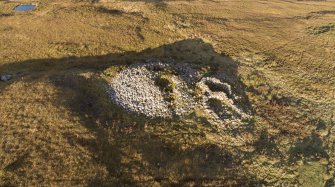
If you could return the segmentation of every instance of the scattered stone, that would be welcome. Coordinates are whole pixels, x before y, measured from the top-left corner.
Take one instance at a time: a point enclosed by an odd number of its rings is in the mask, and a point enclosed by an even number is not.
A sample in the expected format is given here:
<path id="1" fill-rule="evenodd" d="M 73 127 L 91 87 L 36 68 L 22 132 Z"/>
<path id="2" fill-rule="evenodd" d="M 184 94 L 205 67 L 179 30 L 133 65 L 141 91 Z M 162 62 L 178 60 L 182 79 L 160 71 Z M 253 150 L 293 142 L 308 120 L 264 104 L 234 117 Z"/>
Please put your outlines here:
<path id="1" fill-rule="evenodd" d="M 212 77 L 204 77 L 197 83 L 197 87 L 202 90 L 203 94 L 202 95 L 202 104 L 204 111 L 213 123 L 221 123 L 221 121 L 228 121 L 228 120 L 232 123 L 234 122 L 239 123 L 239 121 L 245 118 L 250 117 L 242 111 L 242 110 L 238 108 L 236 104 L 236 100 L 237 96 L 235 96 L 230 85 L 228 83 L 224 83 L 220 80 L 216 78 Z M 215 103 L 212 102 L 215 101 Z"/>
<path id="2" fill-rule="evenodd" d="M 172 115 L 168 108 L 169 103 L 166 102 L 158 86 L 156 86 L 153 79 L 155 75 L 144 66 L 142 65 L 136 65 L 120 72 L 113 80 L 110 85 L 109 91 L 112 99 L 119 105 L 126 109 L 126 110 L 140 114 L 143 114 L 149 117 L 168 117 Z"/>
<path id="3" fill-rule="evenodd" d="M 6 74 L 7 75 L 2 75 L 0 76 L 0 80 L 6 82 L 4 81 L 8 81 L 12 79 L 12 75 Z"/>
<path id="4" fill-rule="evenodd" d="M 244 111 L 237 106 L 237 100 L 240 96 L 235 95 L 234 91 L 230 85 L 219 78 L 215 77 L 207 77 L 202 73 L 186 64 L 173 63 L 164 63 L 158 60 L 150 59 L 143 63 L 136 63 L 121 71 L 114 77 L 110 80 L 108 91 L 113 101 L 127 111 L 153 118 L 155 117 L 172 118 L 177 116 L 180 117 L 189 114 L 195 110 L 195 108 L 203 110 L 209 120 L 214 123 L 221 124 L 228 121 L 235 126 L 248 116 Z M 162 74 L 165 82 L 157 82 L 157 79 L 162 78 Z M 200 95 L 194 94 L 196 90 L 200 90 Z M 163 86 L 167 86 L 166 90 Z M 213 106 L 213 101 L 216 101 Z"/>

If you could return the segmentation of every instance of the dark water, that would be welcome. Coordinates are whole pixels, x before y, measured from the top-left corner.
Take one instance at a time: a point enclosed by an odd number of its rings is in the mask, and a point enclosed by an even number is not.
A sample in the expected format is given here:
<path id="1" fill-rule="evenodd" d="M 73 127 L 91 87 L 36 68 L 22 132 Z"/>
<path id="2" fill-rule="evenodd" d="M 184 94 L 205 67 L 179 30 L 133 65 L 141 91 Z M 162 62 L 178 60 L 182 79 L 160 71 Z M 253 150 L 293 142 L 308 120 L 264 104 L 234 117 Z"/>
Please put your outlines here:
<path id="1" fill-rule="evenodd" d="M 27 4 L 25 5 L 20 5 L 16 6 L 14 10 L 17 11 L 30 11 L 35 9 L 36 7 L 36 5 Z"/>

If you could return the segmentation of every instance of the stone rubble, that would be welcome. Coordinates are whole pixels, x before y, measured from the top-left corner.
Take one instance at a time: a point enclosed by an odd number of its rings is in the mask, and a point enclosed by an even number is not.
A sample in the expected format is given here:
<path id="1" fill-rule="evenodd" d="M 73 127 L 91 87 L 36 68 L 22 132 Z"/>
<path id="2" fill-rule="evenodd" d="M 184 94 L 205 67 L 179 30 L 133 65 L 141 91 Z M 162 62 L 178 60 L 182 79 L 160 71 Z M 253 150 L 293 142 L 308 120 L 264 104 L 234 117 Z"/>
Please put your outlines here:
<path id="1" fill-rule="evenodd" d="M 151 118 L 159 117 L 170 118 L 177 116 L 182 116 L 193 112 L 196 107 L 201 108 L 212 122 L 221 123 L 228 120 L 233 124 L 240 123 L 241 119 L 249 116 L 235 105 L 237 96 L 235 95 L 230 85 L 217 78 L 211 77 L 205 77 L 197 70 L 192 68 L 186 64 L 168 63 L 163 63 L 157 60 L 151 59 L 143 63 L 137 63 L 130 66 L 126 69 L 119 72 L 111 81 L 108 89 L 112 100 L 117 104 L 128 111 L 144 115 Z M 172 92 L 174 99 L 173 101 L 168 101 L 164 99 L 164 94 L 160 89 L 158 85 L 155 85 L 155 79 L 159 77 L 160 71 L 169 70 L 174 73 L 171 74 L 171 80 L 175 86 Z M 220 115 L 216 113 L 214 109 L 209 106 L 208 100 L 212 98 L 219 100 L 223 104 L 224 112 L 232 115 Z M 201 90 L 200 102 L 196 102 L 200 97 L 194 95 L 194 90 L 188 85 L 195 85 L 195 87 Z M 219 87 L 220 91 L 212 91 L 208 85 L 209 83 Z"/>
<path id="2" fill-rule="evenodd" d="M 12 79 L 12 75 L 6 74 L 7 75 L 2 75 L 0 76 L 0 80 L 5 82 L 11 80 Z"/>
<path id="3" fill-rule="evenodd" d="M 199 88 L 203 91 L 202 98 L 202 106 L 204 107 L 204 111 L 210 118 L 213 122 L 220 123 L 221 121 L 228 120 L 231 122 L 235 121 L 235 122 L 239 123 L 240 119 L 246 118 L 250 117 L 246 114 L 240 109 L 235 105 L 235 99 L 239 97 L 234 94 L 233 93 L 230 85 L 226 83 L 222 83 L 219 79 L 211 77 L 203 77 L 197 84 L 198 88 Z M 216 99 L 222 102 L 226 111 L 224 113 L 228 115 L 218 115 L 209 105 L 209 99 Z M 209 88 L 208 83 L 213 83 L 216 85 L 221 87 L 224 91 L 213 91 Z"/>
<path id="4" fill-rule="evenodd" d="M 154 74 L 148 70 L 145 66 L 134 66 L 120 72 L 113 80 L 111 84 L 111 89 L 109 89 L 112 98 L 117 104 L 130 111 L 136 113 L 143 114 L 149 117 L 169 117 L 173 114 L 169 110 L 169 103 L 165 101 L 163 96 L 158 86 L 155 85 L 153 78 L 154 78 Z"/>

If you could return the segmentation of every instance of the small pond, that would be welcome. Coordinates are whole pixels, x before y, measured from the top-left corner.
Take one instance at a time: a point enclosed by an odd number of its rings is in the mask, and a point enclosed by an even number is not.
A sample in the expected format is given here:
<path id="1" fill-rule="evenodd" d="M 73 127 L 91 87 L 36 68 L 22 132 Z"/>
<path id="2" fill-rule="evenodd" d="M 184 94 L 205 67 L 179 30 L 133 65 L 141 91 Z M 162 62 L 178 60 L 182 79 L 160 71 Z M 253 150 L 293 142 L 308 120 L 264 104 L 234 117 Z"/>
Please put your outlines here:
<path id="1" fill-rule="evenodd" d="M 19 5 L 14 8 L 15 11 L 30 11 L 35 9 L 36 7 L 36 5 L 30 4 L 22 4 L 24 5 Z"/>

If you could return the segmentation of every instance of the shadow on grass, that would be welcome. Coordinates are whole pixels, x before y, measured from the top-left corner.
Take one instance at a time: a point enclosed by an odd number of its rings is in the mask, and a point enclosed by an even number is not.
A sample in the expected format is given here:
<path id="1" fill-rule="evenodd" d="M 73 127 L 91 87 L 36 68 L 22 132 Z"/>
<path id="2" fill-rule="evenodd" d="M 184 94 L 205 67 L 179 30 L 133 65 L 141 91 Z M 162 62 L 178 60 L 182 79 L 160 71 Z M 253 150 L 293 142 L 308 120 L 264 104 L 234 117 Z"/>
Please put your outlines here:
<path id="1" fill-rule="evenodd" d="M 273 157 L 279 157 L 283 156 L 274 140 L 274 138 L 270 137 L 269 136 L 267 131 L 266 130 L 262 130 L 259 138 L 255 143 L 254 145 L 255 149 L 258 153 L 267 155 Z"/>
<path id="2" fill-rule="evenodd" d="M 29 153 L 26 153 L 20 156 L 14 161 L 8 165 L 3 169 L 6 171 L 13 171 L 21 167 L 21 165 L 23 165 L 25 160 L 29 155 Z"/>
<path id="3" fill-rule="evenodd" d="M 295 144 L 289 151 L 290 156 L 289 158 L 289 162 L 294 162 L 298 160 L 311 161 L 319 160 L 320 158 L 324 158 L 328 159 L 330 157 L 327 153 L 327 148 L 323 145 L 323 141 L 322 140 L 318 135 L 314 134 L 311 135 L 296 143 Z"/>
<path id="4" fill-rule="evenodd" d="M 208 67 L 214 70 L 219 70 L 224 76 L 213 74 L 213 76 L 219 76 L 231 85 L 238 95 L 242 95 L 246 99 L 242 100 L 246 108 L 250 108 L 248 101 L 244 93 L 244 86 L 239 80 L 237 73 L 238 64 L 234 62 L 229 58 L 215 52 L 212 46 L 200 40 L 186 40 L 152 49 L 145 50 L 139 53 L 131 52 L 120 54 L 113 54 L 97 57 L 91 57 L 33 60 L 12 64 L 0 65 L 1 73 L 9 72 L 17 76 L 11 81 L 2 85 L 3 88 L 17 81 L 35 81 L 45 76 L 57 87 L 58 97 L 67 100 L 58 107 L 66 107 L 73 115 L 78 117 L 81 124 L 95 135 L 94 140 L 88 140 L 70 133 L 63 134 L 71 145 L 80 144 L 92 153 L 96 163 L 106 168 L 108 176 L 97 175 L 92 179 L 88 179 L 88 186 L 130 186 L 139 185 L 150 186 L 158 184 L 170 186 L 193 185 L 212 185 L 251 186 L 263 184 L 263 181 L 257 181 L 254 174 L 247 174 L 241 165 L 241 157 L 213 143 L 204 143 L 195 139 L 205 140 L 207 136 L 193 125 L 188 125 L 182 122 L 178 123 L 161 120 L 149 120 L 126 113 L 120 108 L 112 104 L 103 86 L 108 84 L 96 76 L 86 77 L 80 74 L 84 72 L 89 72 L 99 75 L 107 68 L 113 65 L 128 65 L 151 58 L 157 58 L 162 60 L 171 59 L 183 63 L 189 63 L 196 68 Z M 183 141 L 186 136 L 192 141 Z M 184 129 L 183 136 L 179 129 Z M 61 104 L 54 102 L 55 107 Z"/>
<path id="5" fill-rule="evenodd" d="M 128 0 L 126 1 L 133 2 L 142 2 L 152 4 L 157 8 L 164 9 L 167 7 L 166 0 Z"/>
<path id="6" fill-rule="evenodd" d="M 145 126 L 150 126 L 159 131 L 167 131 L 171 130 L 171 122 L 156 120 L 147 120 L 140 117 L 136 118 L 126 113 L 109 101 L 108 96 L 101 85 L 103 82 L 96 84 L 100 81 L 93 78 L 89 79 L 74 75 L 63 74 L 65 76 L 58 76 L 52 79 L 56 86 L 72 90 L 75 94 L 72 98 L 68 98 L 68 106 L 76 115 L 81 117 L 81 123 L 96 135 L 95 141 L 88 141 L 84 139 L 67 135 L 69 141 L 86 147 L 97 157 L 97 162 L 107 168 L 109 175 L 107 179 L 98 176 L 90 181 L 89 186 L 105 186 L 126 185 L 133 186 L 137 184 L 150 185 L 157 183 L 164 185 L 173 185 L 177 186 L 194 184 L 200 186 L 206 184 L 217 184 L 222 185 L 229 184 L 244 185 L 259 184 L 252 177 L 241 175 L 241 160 L 228 151 L 225 150 L 214 144 L 209 143 L 190 146 L 184 149 L 181 143 L 169 141 L 169 132 L 164 135 L 146 129 Z M 67 91 L 59 95 L 66 98 Z M 200 133 L 194 136 L 201 136 Z M 187 135 L 192 136 L 192 132 Z"/>

